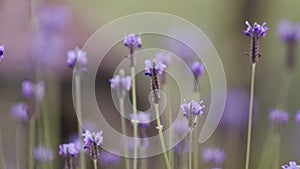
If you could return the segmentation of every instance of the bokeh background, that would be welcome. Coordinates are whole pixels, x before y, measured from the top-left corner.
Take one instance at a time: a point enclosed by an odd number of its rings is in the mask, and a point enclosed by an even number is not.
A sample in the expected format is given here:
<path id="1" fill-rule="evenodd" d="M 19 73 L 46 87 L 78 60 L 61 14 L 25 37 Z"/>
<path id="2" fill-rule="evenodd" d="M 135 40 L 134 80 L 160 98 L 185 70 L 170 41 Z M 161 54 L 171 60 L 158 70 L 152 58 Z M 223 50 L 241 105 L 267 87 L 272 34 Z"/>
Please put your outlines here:
<path id="1" fill-rule="evenodd" d="M 32 0 L 32 6 L 29 0 L 0 0 L 0 44 L 5 44 L 5 57 L 0 64 L 0 76 L 1 80 L 0 89 L 0 118 L 1 136 L 4 154 L 4 160 L 9 168 L 15 168 L 16 137 L 15 130 L 19 127 L 22 132 L 20 140 L 24 145 L 20 147 L 22 153 L 21 163 L 22 168 L 26 168 L 26 148 L 28 133 L 28 127 L 15 122 L 10 114 L 11 106 L 16 102 L 22 101 L 21 90 L 21 82 L 26 79 L 34 80 L 38 77 L 46 82 L 47 90 L 43 103 L 48 111 L 51 134 L 50 143 L 55 155 L 54 164 L 62 168 L 63 160 L 58 154 L 58 145 L 67 141 L 70 136 L 76 133 L 77 126 L 72 97 L 72 70 L 66 66 L 67 51 L 73 49 L 77 46 L 82 47 L 87 39 L 96 31 L 107 23 L 122 16 L 139 12 L 160 12 L 173 14 L 188 20 L 205 32 L 214 45 L 222 60 L 226 76 L 228 88 L 227 102 L 222 121 L 214 134 L 205 144 L 201 145 L 199 151 L 208 146 L 223 148 L 227 157 L 223 168 L 239 169 L 244 166 L 246 143 L 246 135 L 251 66 L 248 58 L 244 53 L 249 50 L 250 39 L 243 35 L 242 31 L 245 27 L 245 20 L 261 22 L 266 21 L 269 28 L 266 38 L 261 40 L 260 52 L 262 56 L 257 64 L 255 102 L 255 110 L 251 156 L 251 168 L 258 168 L 265 147 L 270 141 L 268 135 L 272 129 L 272 125 L 268 119 L 269 111 L 277 106 L 281 91 L 287 76 L 291 76 L 290 87 L 286 90 L 287 100 L 284 109 L 290 113 L 289 123 L 283 127 L 281 133 L 280 164 L 284 164 L 291 160 L 299 159 L 300 126 L 294 121 L 294 116 L 299 108 L 299 101 L 300 95 L 298 91 L 300 71 L 299 61 L 297 57 L 294 71 L 287 70 L 285 63 L 286 46 L 280 40 L 277 33 L 278 22 L 284 18 L 294 23 L 300 22 L 299 8 L 300 0 L 266 0 L 262 1 L 254 0 L 229 0 L 225 1 L 209 0 L 184 0 L 144 1 L 131 0 L 121 1 L 87 0 L 83 1 L 75 0 L 50 1 Z M 111 77 L 117 64 L 128 52 L 121 42 L 106 56 L 103 64 L 99 68 L 99 76 L 96 81 L 96 94 L 99 98 L 103 92 L 107 98 L 107 102 L 99 103 L 99 106 L 111 103 L 110 90 L 108 81 Z M 119 128 L 119 118 L 113 107 L 105 106 L 106 116 L 115 128 Z M 210 90 L 209 78 L 206 73 L 201 79 L 201 88 L 205 99 L 209 100 Z M 143 40 L 143 48 L 154 46 L 158 40 L 158 37 L 147 35 Z M 158 162 L 149 164 L 150 167 L 163 168 L 163 164 L 160 158 L 153 156 L 150 160 Z M 143 92 L 146 87 L 148 91 L 147 83 L 138 87 L 139 99 L 144 98 L 147 92 Z M 191 54 L 182 50 L 176 51 L 176 46 L 173 52 L 184 58 Z M 139 109 L 147 109 L 147 101 L 140 101 Z M 199 160 L 200 168 L 206 168 L 200 156 Z M 299 44 L 296 53 L 296 57 L 300 55 Z M 155 129 L 149 129 L 149 133 L 155 133 Z M 177 105 L 173 104 L 174 109 L 179 107 L 180 101 Z M 138 80 L 142 82 L 144 77 L 140 76 Z M 171 44 L 161 44 L 162 48 Z M 112 110 L 116 114 L 109 114 Z M 175 41 L 172 45 L 178 45 Z M 132 127 L 128 122 L 128 128 Z"/>

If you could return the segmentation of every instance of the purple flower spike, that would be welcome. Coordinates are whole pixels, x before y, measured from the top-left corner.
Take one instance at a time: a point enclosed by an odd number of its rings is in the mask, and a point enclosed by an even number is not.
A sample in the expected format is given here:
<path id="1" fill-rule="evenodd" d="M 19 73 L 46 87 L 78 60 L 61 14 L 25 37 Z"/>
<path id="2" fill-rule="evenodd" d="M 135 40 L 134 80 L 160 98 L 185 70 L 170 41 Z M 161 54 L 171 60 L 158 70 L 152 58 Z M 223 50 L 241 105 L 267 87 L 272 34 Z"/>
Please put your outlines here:
<path id="1" fill-rule="evenodd" d="M 18 103 L 12 106 L 11 110 L 11 114 L 13 118 L 17 121 L 26 122 L 28 122 L 30 117 L 29 118 L 29 114 L 27 110 L 27 104 L 25 103 L 19 102 L 21 103 Z"/>
<path id="2" fill-rule="evenodd" d="M 223 164 L 225 160 L 225 154 L 223 150 L 219 148 L 207 148 L 203 151 L 202 156 L 205 162 L 213 166 L 217 167 L 221 167 Z"/>
<path id="3" fill-rule="evenodd" d="M 199 63 L 200 62 L 195 61 L 191 66 L 191 70 L 193 73 L 195 78 L 198 79 L 204 72 L 204 65 Z"/>
<path id="4" fill-rule="evenodd" d="M 282 169 L 300 169 L 300 165 L 296 165 L 298 164 L 294 161 L 290 161 L 288 165 L 282 165 Z"/>
<path id="5" fill-rule="evenodd" d="M 149 60 L 145 60 L 145 75 L 150 76 L 150 78 L 153 74 L 153 62 L 156 62 L 155 67 L 156 74 L 159 75 L 163 74 L 164 71 L 166 67 L 167 66 L 160 61 L 157 61 L 157 63 L 154 59 L 153 61 Z"/>
<path id="6" fill-rule="evenodd" d="M 286 20 L 283 20 L 279 22 L 278 27 L 278 34 L 281 40 L 285 43 L 296 43 L 300 41 L 300 23 L 293 25 L 290 21 Z"/>
<path id="7" fill-rule="evenodd" d="M 182 111 L 184 116 L 185 117 L 187 118 L 189 122 L 188 125 L 190 128 L 191 129 L 193 129 L 197 122 L 198 115 L 202 115 L 203 114 L 203 110 L 205 107 L 205 105 L 202 105 L 203 101 L 201 100 L 200 102 L 196 102 L 192 100 L 190 103 L 186 103 L 185 99 L 184 102 L 181 106 Z"/>
<path id="8" fill-rule="evenodd" d="M 34 93 L 34 83 L 33 85 L 32 81 L 26 80 L 24 82 L 23 80 L 21 87 L 22 85 L 22 92 L 23 96 L 27 99 L 31 99 Z"/>
<path id="9" fill-rule="evenodd" d="M 53 160 L 54 156 L 53 151 L 43 146 L 42 146 L 35 148 L 33 152 L 34 159 L 39 162 L 51 162 Z"/>
<path id="10" fill-rule="evenodd" d="M 276 109 L 275 109 L 271 111 L 269 115 L 270 122 L 271 121 L 276 123 L 280 123 L 278 124 L 283 125 L 287 123 L 289 118 L 289 116 L 288 112 Z"/>
<path id="11" fill-rule="evenodd" d="M 296 116 L 295 115 L 295 120 L 300 126 L 300 110 L 298 110 Z"/>
<path id="12" fill-rule="evenodd" d="M 101 151 L 100 156 L 99 154 L 99 158 L 101 165 L 106 166 L 114 166 L 118 165 L 120 161 L 120 157 L 116 155 L 106 151 Z"/>
<path id="13" fill-rule="evenodd" d="M 129 91 L 131 88 L 131 77 L 129 76 L 124 77 L 124 70 L 121 69 L 119 75 L 115 75 L 114 77 L 109 80 L 111 84 L 112 85 L 110 85 L 112 89 L 113 89 L 118 93 L 120 97 L 124 97 L 125 93 L 125 91 Z"/>
<path id="14" fill-rule="evenodd" d="M 243 32 L 246 36 L 250 37 L 254 37 L 259 38 L 257 39 L 264 38 L 266 35 L 266 31 L 267 33 L 268 27 L 266 25 L 266 21 L 265 23 L 264 21 L 262 25 L 260 25 L 255 22 L 253 25 L 253 27 L 250 25 L 248 21 L 245 22 L 245 23 L 247 27 Z"/>
<path id="15" fill-rule="evenodd" d="M 140 48 L 142 47 L 142 43 L 141 39 L 140 34 L 137 35 L 133 34 L 129 34 L 127 37 L 125 34 L 124 41 L 124 45 L 129 48 L 131 49 Z"/>
<path id="16" fill-rule="evenodd" d="M 59 145 L 59 154 L 65 158 L 70 157 L 77 157 L 79 153 L 74 143 L 69 143 L 67 144 L 63 144 Z"/>
<path id="17" fill-rule="evenodd" d="M 4 45 L 0 45 L 0 63 L 1 61 L 4 57 Z"/>
<path id="18" fill-rule="evenodd" d="M 103 131 L 97 132 L 91 132 L 88 130 L 87 130 L 82 134 L 84 141 L 84 149 L 88 149 L 90 153 L 89 153 L 91 158 L 94 160 L 96 160 L 98 158 L 100 151 L 100 149 L 99 149 L 103 141 L 102 132 Z"/>
<path id="19" fill-rule="evenodd" d="M 149 127 L 151 122 L 150 118 L 151 116 L 151 114 L 149 113 L 144 112 L 140 112 L 136 115 L 136 119 L 135 120 L 133 114 L 130 114 L 131 120 L 132 122 L 135 121 L 139 123 L 140 127 L 145 128 Z"/>
<path id="20" fill-rule="evenodd" d="M 85 69 L 87 65 L 88 61 L 86 54 L 86 52 L 82 50 L 81 50 L 78 48 L 77 48 L 74 50 L 68 51 L 67 65 L 71 68 L 73 69 L 75 67 L 76 63 L 77 62 L 78 62 L 78 66 L 82 69 Z"/>

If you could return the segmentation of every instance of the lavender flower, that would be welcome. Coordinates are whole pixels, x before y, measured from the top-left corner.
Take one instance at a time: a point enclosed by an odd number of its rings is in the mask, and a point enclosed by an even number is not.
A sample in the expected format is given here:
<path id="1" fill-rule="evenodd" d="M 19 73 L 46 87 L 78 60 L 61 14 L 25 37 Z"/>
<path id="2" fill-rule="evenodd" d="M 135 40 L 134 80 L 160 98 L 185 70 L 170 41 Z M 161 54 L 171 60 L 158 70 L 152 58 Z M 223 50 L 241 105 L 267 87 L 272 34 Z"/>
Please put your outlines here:
<path id="1" fill-rule="evenodd" d="M 21 87 L 22 85 L 22 92 L 23 96 L 27 99 L 31 99 L 34 95 L 36 100 L 37 99 L 38 101 L 42 100 L 43 97 L 45 93 L 45 83 L 42 81 L 41 81 L 36 84 L 35 85 L 32 81 L 28 80 L 24 80 L 26 81 L 23 81 Z"/>
<path id="2" fill-rule="evenodd" d="M 13 118 L 17 121 L 24 122 L 28 122 L 30 118 L 29 114 L 27 108 L 28 110 L 28 107 L 26 103 L 20 102 L 12 106 L 11 110 L 11 114 Z"/>
<path id="3" fill-rule="evenodd" d="M 101 154 L 100 152 L 99 158 L 101 165 L 106 166 L 114 166 L 118 165 L 120 161 L 120 157 L 112 153 L 105 151 L 101 151 Z"/>
<path id="4" fill-rule="evenodd" d="M 140 124 L 138 125 L 143 128 L 146 128 L 150 126 L 151 119 L 150 121 L 151 114 L 149 113 L 144 112 L 140 112 L 136 115 L 136 119 L 135 120 L 133 114 L 130 114 L 131 119 L 132 123 L 134 121 Z"/>
<path id="5" fill-rule="evenodd" d="M 207 148 L 203 151 L 202 156 L 205 162 L 213 166 L 217 167 L 221 167 L 225 160 L 225 154 L 223 150 L 219 148 Z"/>
<path id="6" fill-rule="evenodd" d="M 155 73 L 156 75 L 160 75 L 163 74 L 164 71 L 166 67 L 167 66 L 160 61 L 155 62 L 157 61 L 156 60 L 150 61 L 152 60 L 145 60 L 145 75 L 150 76 L 150 77 L 154 74 L 153 72 L 153 68 L 155 69 Z"/>
<path id="7" fill-rule="evenodd" d="M 76 65 L 76 61 L 78 64 L 77 64 L 79 69 L 84 72 L 85 70 L 86 72 L 86 68 L 88 61 L 88 60 L 86 56 L 86 52 L 82 50 L 81 50 L 77 47 L 76 46 L 75 50 L 68 51 L 67 65 L 71 68 L 74 69 Z"/>
<path id="8" fill-rule="evenodd" d="M 112 85 L 110 85 L 112 89 L 113 89 L 117 92 L 119 97 L 124 97 L 126 93 L 127 90 L 128 92 L 131 88 L 131 77 L 129 76 L 124 77 L 124 71 L 122 68 L 119 73 L 119 75 L 115 75 L 114 77 L 109 80 L 111 84 Z"/>
<path id="9" fill-rule="evenodd" d="M 252 64 L 256 63 L 257 62 L 259 57 L 260 57 L 259 50 L 259 40 L 260 38 L 264 38 L 268 29 L 265 22 L 264 21 L 262 25 L 260 25 L 255 22 L 253 25 L 253 27 L 250 25 L 248 21 L 245 22 L 245 23 L 247 27 L 246 30 L 243 30 L 243 33 L 247 36 L 251 38 L 250 52 L 248 55 L 250 56 L 250 60 Z"/>
<path id="10" fill-rule="evenodd" d="M 289 118 L 289 116 L 288 112 L 281 110 L 275 109 L 271 111 L 269 115 L 270 122 L 271 121 L 277 123 L 281 125 L 283 125 L 287 123 Z"/>
<path id="11" fill-rule="evenodd" d="M 4 57 L 4 45 L 0 45 L 0 63 L 1 61 Z"/>
<path id="12" fill-rule="evenodd" d="M 23 96 L 27 99 L 31 99 L 33 95 L 34 92 L 33 91 L 34 86 L 32 82 L 28 80 L 24 80 L 26 81 L 23 81 L 21 85 L 22 87 L 22 92 Z"/>
<path id="13" fill-rule="evenodd" d="M 165 53 L 161 52 L 156 55 L 156 60 L 159 62 L 163 63 L 166 67 L 167 68 L 170 64 L 171 60 L 171 56 L 170 53 Z M 164 70 L 160 78 L 161 85 L 162 84 L 163 86 L 166 82 L 166 77 L 165 72 Z"/>
<path id="14" fill-rule="evenodd" d="M 190 68 L 191 68 L 191 70 L 193 73 L 195 79 L 196 79 L 194 87 L 194 91 L 197 91 L 198 87 L 198 81 L 199 77 L 203 74 L 205 69 L 204 70 L 204 65 L 199 63 L 199 62 L 196 61 L 194 62 L 193 63 Z"/>
<path id="15" fill-rule="evenodd" d="M 91 132 L 88 130 L 87 130 L 82 134 L 84 141 L 84 149 L 88 149 L 90 153 L 91 158 L 94 160 L 96 160 L 98 158 L 99 154 L 99 149 L 103 141 L 102 132 L 103 131 L 97 132 Z"/>
<path id="16" fill-rule="evenodd" d="M 296 45 L 300 40 L 300 23 L 294 25 L 290 22 L 287 20 L 283 20 L 279 22 L 278 27 L 278 34 L 281 40 L 285 43 L 287 47 L 286 60 L 286 64 L 288 68 L 294 68 L 295 59 L 296 53 Z"/>
<path id="17" fill-rule="evenodd" d="M 130 65 L 132 67 L 134 67 L 136 63 L 135 62 L 134 51 L 137 49 L 142 47 L 142 42 L 140 34 L 138 35 L 132 34 L 127 35 L 129 36 L 125 35 L 124 40 L 124 45 L 129 48 L 130 52 L 129 53 Z"/>
<path id="18" fill-rule="evenodd" d="M 76 148 L 74 143 L 69 143 L 67 144 L 63 144 L 59 145 L 59 154 L 65 158 L 73 157 L 77 157 L 79 153 L 77 149 Z"/>
<path id="19" fill-rule="evenodd" d="M 300 165 L 296 165 L 298 164 L 294 161 L 290 161 L 288 165 L 282 165 L 282 169 L 300 169 Z"/>
<path id="20" fill-rule="evenodd" d="M 43 146 L 38 146 L 40 147 L 35 148 L 33 152 L 34 159 L 39 162 L 51 162 L 53 160 L 54 156 L 53 151 Z"/>
<path id="21" fill-rule="evenodd" d="M 300 126 L 300 110 L 298 110 L 296 116 L 295 115 L 295 120 Z"/>
<path id="22" fill-rule="evenodd" d="M 205 107 L 205 105 L 202 105 L 203 101 L 197 102 L 193 100 L 189 103 L 186 103 L 185 99 L 183 102 L 184 102 L 181 106 L 181 108 L 183 112 L 184 117 L 185 117 L 189 120 L 189 124 L 187 125 L 191 128 L 189 129 L 193 129 L 196 124 L 198 119 L 197 118 L 198 115 L 202 115 L 203 114 L 203 110 Z"/>

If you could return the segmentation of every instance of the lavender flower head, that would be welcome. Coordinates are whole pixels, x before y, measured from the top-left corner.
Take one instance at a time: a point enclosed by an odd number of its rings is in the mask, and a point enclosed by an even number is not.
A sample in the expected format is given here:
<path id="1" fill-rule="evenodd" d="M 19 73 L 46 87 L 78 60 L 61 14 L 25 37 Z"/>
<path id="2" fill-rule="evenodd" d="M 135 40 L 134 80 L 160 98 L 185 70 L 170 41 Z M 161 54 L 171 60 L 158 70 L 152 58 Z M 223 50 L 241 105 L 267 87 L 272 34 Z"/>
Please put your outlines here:
<path id="1" fill-rule="evenodd" d="M 295 115 L 295 120 L 300 126 L 300 110 L 298 110 L 296 116 Z"/>
<path id="2" fill-rule="evenodd" d="M 67 144 L 63 144 L 59 145 L 59 154 L 65 158 L 73 157 L 77 157 L 79 153 L 77 149 L 76 148 L 74 143 L 69 143 Z"/>
<path id="3" fill-rule="evenodd" d="M 124 40 L 124 45 L 132 50 L 134 50 L 136 48 L 141 48 L 142 46 L 142 42 L 140 34 L 136 35 L 134 34 L 128 34 L 130 35 L 125 35 Z"/>
<path id="4" fill-rule="evenodd" d="M 33 152 L 34 159 L 39 162 L 51 162 L 53 160 L 54 156 L 53 151 L 43 146 L 38 146 L 40 147 L 35 148 Z"/>
<path id="5" fill-rule="evenodd" d="M 110 85 L 112 89 L 113 89 L 117 92 L 119 97 L 123 97 L 125 96 L 125 92 L 130 90 L 131 88 L 131 78 L 130 76 L 126 76 L 126 78 L 124 75 L 124 71 L 125 70 L 121 69 L 119 75 L 115 75 L 114 77 L 109 80 L 111 84 L 112 85 Z"/>
<path id="6" fill-rule="evenodd" d="M 256 63 L 257 62 L 259 57 L 260 57 L 259 50 L 259 39 L 264 38 L 268 29 L 267 25 L 266 27 L 266 22 L 262 22 L 264 23 L 261 25 L 260 25 L 255 22 L 253 25 L 253 27 L 250 25 L 248 21 L 245 22 L 245 23 L 247 27 L 243 32 L 245 35 L 251 38 L 250 51 L 248 54 L 250 56 L 250 60 L 252 64 Z"/>
<path id="7" fill-rule="evenodd" d="M 272 122 L 279 123 L 277 124 L 283 125 L 287 123 L 289 118 L 289 116 L 288 112 L 281 110 L 275 109 L 271 111 L 269 115 L 269 120 Z"/>
<path id="8" fill-rule="evenodd" d="M 202 156 L 205 162 L 213 166 L 217 167 L 221 167 L 225 160 L 225 154 L 223 150 L 219 148 L 207 148 L 202 152 Z"/>
<path id="9" fill-rule="evenodd" d="M 202 105 L 203 101 L 197 102 L 193 100 L 189 103 L 186 103 L 185 99 L 183 102 L 184 102 L 181 106 L 182 111 L 184 116 L 185 117 L 187 118 L 189 122 L 188 125 L 190 128 L 191 129 L 193 129 L 196 124 L 197 124 L 198 118 L 197 116 L 203 114 L 203 110 L 205 107 L 205 105 Z"/>
<path id="10" fill-rule="evenodd" d="M 288 165 L 282 165 L 282 169 L 300 169 L 300 165 L 296 165 L 298 164 L 294 161 L 290 161 Z"/>
<path id="11" fill-rule="evenodd" d="M 11 114 L 13 118 L 17 121 L 24 122 L 28 122 L 30 118 L 29 114 L 27 108 L 28 110 L 28 107 L 26 103 L 21 102 L 19 103 L 18 103 L 12 106 L 11 110 Z"/>
<path id="12" fill-rule="evenodd" d="M 154 68 L 156 75 L 160 75 L 163 74 L 164 70 L 165 70 L 166 66 L 162 61 L 157 61 L 156 63 L 156 60 L 150 61 L 152 60 L 145 60 L 145 75 L 150 76 L 150 77 L 154 74 L 153 69 Z"/>
<path id="13" fill-rule="evenodd" d="M 203 74 L 205 69 L 204 70 L 204 65 L 199 63 L 200 62 L 195 61 L 191 66 L 191 70 L 193 73 L 195 78 L 197 79 Z"/>
<path id="14" fill-rule="evenodd" d="M 103 131 L 97 132 L 91 132 L 88 130 L 87 130 L 82 134 L 84 141 L 84 149 L 88 149 L 90 153 L 91 158 L 94 160 L 98 158 L 100 151 L 99 149 L 103 141 L 102 132 Z"/>
<path id="15" fill-rule="evenodd" d="M 31 99 L 33 95 L 34 92 L 33 91 L 34 86 L 32 82 L 28 80 L 24 80 L 26 81 L 23 81 L 21 85 L 22 91 L 23 96 L 27 99 Z"/>
<path id="16" fill-rule="evenodd" d="M 100 152 L 99 158 L 101 165 L 106 166 L 114 166 L 118 165 L 120 161 L 120 157 L 112 153 L 105 151 L 101 151 L 101 154 Z"/>
<path id="17" fill-rule="evenodd" d="M 136 122 L 138 123 L 140 127 L 145 128 L 149 127 L 150 125 L 151 119 L 150 121 L 151 114 L 149 113 L 143 112 L 139 112 L 138 114 L 137 112 L 136 118 L 135 120 L 133 114 L 130 114 L 131 120 L 132 122 Z"/>
<path id="18" fill-rule="evenodd" d="M 43 97 L 45 93 L 45 83 L 42 81 L 41 81 L 36 84 L 35 85 L 32 81 L 28 80 L 24 80 L 26 81 L 23 81 L 21 85 L 22 89 L 22 93 L 23 95 L 26 99 L 30 99 L 34 96 L 38 101 L 42 100 Z"/>
<path id="19" fill-rule="evenodd" d="M 82 71 L 86 71 L 86 68 L 88 61 L 86 54 L 86 52 L 82 50 L 77 47 L 74 49 L 76 50 L 72 50 L 68 51 L 67 65 L 71 68 L 74 69 L 76 65 L 76 61 L 78 64 L 78 68 Z"/>
<path id="20" fill-rule="evenodd" d="M 0 45 L 0 63 L 1 61 L 4 57 L 4 45 Z"/>
<path id="21" fill-rule="evenodd" d="M 285 43 L 296 43 L 300 41 L 300 23 L 293 25 L 290 21 L 286 20 L 283 20 L 278 23 L 278 34 L 281 40 Z"/>
<path id="22" fill-rule="evenodd" d="M 158 62 L 162 62 L 165 66 L 166 64 L 166 67 L 170 65 L 171 60 L 171 56 L 170 53 L 167 53 L 161 52 L 157 54 L 155 58 Z"/>

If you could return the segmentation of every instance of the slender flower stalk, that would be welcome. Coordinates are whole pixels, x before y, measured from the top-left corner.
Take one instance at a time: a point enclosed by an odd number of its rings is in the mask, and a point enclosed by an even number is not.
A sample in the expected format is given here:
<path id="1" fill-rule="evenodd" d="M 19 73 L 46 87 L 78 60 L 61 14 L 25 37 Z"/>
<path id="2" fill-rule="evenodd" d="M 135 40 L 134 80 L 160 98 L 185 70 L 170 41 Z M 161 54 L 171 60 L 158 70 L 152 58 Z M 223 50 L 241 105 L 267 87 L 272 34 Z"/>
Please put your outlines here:
<path id="1" fill-rule="evenodd" d="M 256 64 L 260 56 L 261 56 L 259 52 L 259 41 L 260 39 L 265 37 L 268 29 L 265 22 L 261 25 L 260 25 L 255 22 L 252 28 L 248 21 L 245 22 L 245 23 L 247 27 L 246 30 L 243 30 L 243 33 L 247 36 L 251 38 L 250 51 L 248 54 L 250 58 L 250 62 L 252 65 L 251 81 L 250 96 L 249 113 L 248 126 L 247 143 L 246 158 L 245 169 L 249 168 L 250 156 L 251 136 L 252 124 L 253 104 L 254 94 L 255 74 L 255 70 Z"/>
<path id="2" fill-rule="evenodd" d="M 135 50 L 142 47 L 142 43 L 140 35 L 136 36 L 135 34 L 129 34 L 129 35 L 124 37 L 124 45 L 129 48 L 129 55 L 128 57 L 130 61 L 130 66 L 132 82 L 132 106 L 134 118 L 136 118 L 137 111 L 136 94 L 136 90 L 135 71 L 135 67 L 136 63 L 134 53 Z M 133 169 L 137 169 L 137 138 L 136 140 L 138 133 L 138 127 L 136 123 L 134 123 L 133 126 L 134 147 L 133 150 Z"/>
<path id="3" fill-rule="evenodd" d="M 65 161 L 65 165 L 64 169 L 73 169 L 72 157 L 73 158 L 74 158 L 78 156 L 78 150 L 76 148 L 74 143 L 70 143 L 66 144 L 63 144 L 59 145 L 59 154 L 63 157 Z"/>
<path id="4" fill-rule="evenodd" d="M 1 131 L 0 132 L 0 167 L 4 168 L 2 169 L 7 169 L 4 157 L 3 146 L 2 142 L 2 138 Z"/>
<path id="5" fill-rule="evenodd" d="M 193 142 L 193 132 L 192 131 L 194 130 L 191 130 L 189 134 L 189 169 L 192 169 L 192 159 L 193 161 L 192 156 Z M 198 150 L 193 150 L 196 151 Z"/>

